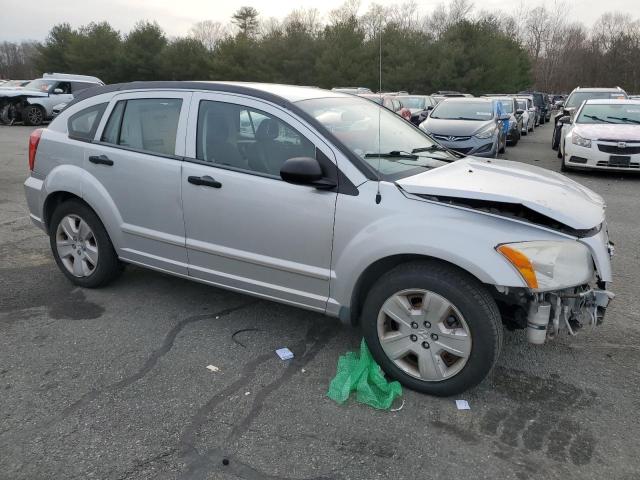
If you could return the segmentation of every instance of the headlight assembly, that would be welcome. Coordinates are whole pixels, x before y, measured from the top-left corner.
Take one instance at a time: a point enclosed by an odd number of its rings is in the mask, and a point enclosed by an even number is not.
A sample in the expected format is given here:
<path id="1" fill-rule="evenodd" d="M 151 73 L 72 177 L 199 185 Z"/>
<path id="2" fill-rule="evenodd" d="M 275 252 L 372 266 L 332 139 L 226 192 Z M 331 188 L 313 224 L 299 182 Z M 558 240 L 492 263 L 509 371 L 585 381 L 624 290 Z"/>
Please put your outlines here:
<path id="1" fill-rule="evenodd" d="M 587 247 L 580 242 L 569 241 L 539 241 L 523 242 L 498 245 L 496 249 L 520 274 L 529 288 L 541 291 L 567 288 L 587 283 L 592 279 L 594 274 L 592 257 Z"/>
<path id="2" fill-rule="evenodd" d="M 579 146 L 587 148 L 591 148 L 591 140 L 589 139 L 584 138 L 574 132 L 572 135 L 572 143 Z"/>
<path id="3" fill-rule="evenodd" d="M 484 139 L 492 137 L 496 129 L 495 125 L 492 124 L 487 127 L 483 129 L 479 132 L 474 135 L 475 137 L 480 139 Z"/>

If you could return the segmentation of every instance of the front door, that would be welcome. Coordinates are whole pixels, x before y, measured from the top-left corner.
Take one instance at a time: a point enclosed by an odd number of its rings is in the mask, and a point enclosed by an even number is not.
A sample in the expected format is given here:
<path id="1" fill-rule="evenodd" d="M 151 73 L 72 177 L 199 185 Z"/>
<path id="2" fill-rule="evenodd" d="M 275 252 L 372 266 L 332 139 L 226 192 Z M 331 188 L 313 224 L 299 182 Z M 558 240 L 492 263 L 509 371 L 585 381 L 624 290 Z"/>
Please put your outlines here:
<path id="1" fill-rule="evenodd" d="M 181 173 L 184 148 L 185 129 L 191 94 L 172 91 L 152 91 L 117 95 L 111 101 L 104 115 L 95 138 L 85 149 L 84 167 L 106 190 L 114 205 L 108 207 L 117 211 L 119 231 L 114 233 L 118 236 L 119 256 L 126 260 L 163 270 L 187 275 L 187 259 L 181 197 Z"/>
<path id="2" fill-rule="evenodd" d="M 182 192 L 190 275 L 199 279 L 293 304 L 324 311 L 329 293 L 331 255 L 336 192 L 285 183 L 279 176 L 280 168 L 287 158 L 321 156 L 332 168 L 336 168 L 332 151 L 309 128 L 285 111 L 264 102 L 221 93 L 198 93 L 193 96 L 186 146 L 187 156 L 183 164 Z"/>

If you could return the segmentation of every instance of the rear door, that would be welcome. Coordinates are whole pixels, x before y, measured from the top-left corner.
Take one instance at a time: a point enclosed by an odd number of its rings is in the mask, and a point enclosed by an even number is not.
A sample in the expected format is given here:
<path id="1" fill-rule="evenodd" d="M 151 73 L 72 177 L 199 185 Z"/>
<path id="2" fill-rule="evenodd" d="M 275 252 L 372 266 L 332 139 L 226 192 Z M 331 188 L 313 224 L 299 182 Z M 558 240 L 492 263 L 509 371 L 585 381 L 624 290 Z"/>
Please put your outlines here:
<path id="1" fill-rule="evenodd" d="M 104 115 L 93 143 L 86 148 L 84 163 L 86 171 L 104 187 L 114 204 L 106 207 L 115 209 L 119 215 L 121 247 L 118 253 L 123 259 L 156 268 L 187 275 L 187 260 L 181 198 L 181 170 L 187 114 L 191 96 L 191 92 L 160 91 L 117 94 L 111 101 Z"/>
<path id="2" fill-rule="evenodd" d="M 198 279 L 321 311 L 325 310 L 329 292 L 334 213 L 337 193 L 284 182 L 279 175 L 281 165 L 287 158 L 316 156 L 325 168 L 337 170 L 332 150 L 309 128 L 284 110 L 262 101 L 221 93 L 194 93 L 187 136 L 187 157 L 183 165 L 182 188 L 190 275 Z"/>

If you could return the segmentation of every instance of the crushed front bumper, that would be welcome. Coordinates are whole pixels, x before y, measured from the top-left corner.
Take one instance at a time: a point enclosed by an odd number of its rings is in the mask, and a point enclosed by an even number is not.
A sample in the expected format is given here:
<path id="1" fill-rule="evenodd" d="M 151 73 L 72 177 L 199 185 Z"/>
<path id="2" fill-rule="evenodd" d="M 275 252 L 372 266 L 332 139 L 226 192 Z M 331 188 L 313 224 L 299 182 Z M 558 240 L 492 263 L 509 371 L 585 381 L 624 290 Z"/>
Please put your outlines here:
<path id="1" fill-rule="evenodd" d="M 606 310 L 611 300 L 616 296 L 612 293 L 603 289 L 585 286 L 575 288 L 537 294 L 535 299 L 529 305 L 527 319 L 527 338 L 530 343 L 541 344 L 548 339 L 556 338 L 562 331 L 574 336 L 585 324 L 594 327 L 601 324 L 604 320 Z"/>

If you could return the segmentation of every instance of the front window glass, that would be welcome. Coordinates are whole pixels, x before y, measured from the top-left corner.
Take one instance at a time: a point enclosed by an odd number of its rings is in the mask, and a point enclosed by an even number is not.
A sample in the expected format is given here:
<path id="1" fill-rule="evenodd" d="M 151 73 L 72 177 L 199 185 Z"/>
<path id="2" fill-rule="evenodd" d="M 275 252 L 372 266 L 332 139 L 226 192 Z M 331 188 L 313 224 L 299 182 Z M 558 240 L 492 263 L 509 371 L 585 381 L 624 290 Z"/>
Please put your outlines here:
<path id="1" fill-rule="evenodd" d="M 458 120 L 486 121 L 493 118 L 493 105 L 491 101 L 467 101 L 445 100 L 438 105 L 432 112 L 431 118 L 437 119 Z"/>
<path id="2" fill-rule="evenodd" d="M 584 101 L 591 99 L 627 99 L 626 95 L 621 92 L 573 92 L 569 97 L 565 105 L 565 108 L 576 108 L 580 106 Z"/>
<path id="3" fill-rule="evenodd" d="M 640 124 L 640 104 L 585 104 L 580 113 L 576 123 L 591 124 L 600 124 L 604 123 L 613 124 Z"/>
<path id="4" fill-rule="evenodd" d="M 398 98 L 406 108 L 413 109 L 426 109 L 426 102 L 425 97 L 409 96 L 403 96 Z"/>
<path id="5" fill-rule="evenodd" d="M 196 159 L 203 161 L 272 176 L 279 177 L 281 168 L 286 160 L 296 157 L 315 157 L 315 146 L 306 138 L 291 126 L 279 119 L 264 112 L 235 104 L 204 100 L 199 105 L 196 139 Z"/>
<path id="6" fill-rule="evenodd" d="M 371 168 L 384 176 L 388 175 L 397 178 L 410 175 L 441 166 L 459 158 L 452 153 L 443 149 L 425 133 L 416 128 L 396 114 L 371 102 L 356 98 L 320 98 L 297 102 L 298 106 L 317 120 L 351 151 L 365 161 Z M 410 154 L 416 150 L 432 149 L 425 152 L 416 152 L 413 158 L 391 157 L 375 158 L 375 154 L 394 152 L 401 154 Z"/>
<path id="7" fill-rule="evenodd" d="M 519 100 L 517 101 L 518 105 L 518 109 L 526 110 L 527 108 L 527 102 L 523 100 Z"/>

